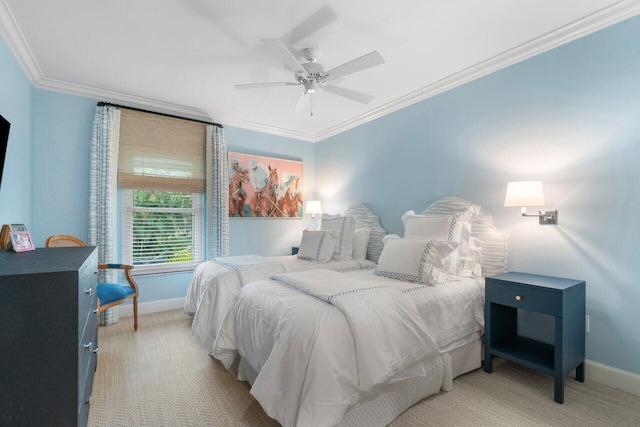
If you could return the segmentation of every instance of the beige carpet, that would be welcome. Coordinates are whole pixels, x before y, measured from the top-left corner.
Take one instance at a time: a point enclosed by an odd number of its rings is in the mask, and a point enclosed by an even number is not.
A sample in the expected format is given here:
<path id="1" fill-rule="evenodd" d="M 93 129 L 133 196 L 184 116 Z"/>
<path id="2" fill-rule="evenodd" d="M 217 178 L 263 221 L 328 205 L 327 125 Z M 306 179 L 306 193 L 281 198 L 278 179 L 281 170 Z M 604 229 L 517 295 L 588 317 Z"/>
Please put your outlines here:
<path id="1" fill-rule="evenodd" d="M 138 332 L 134 333 L 132 318 L 123 318 L 118 324 L 99 328 L 99 358 L 93 389 L 89 426 L 266 426 L 278 424 L 267 416 L 250 394 L 248 384 L 236 381 L 235 372 L 227 372 L 222 365 L 207 355 L 196 338 L 190 335 L 190 317 L 176 311 L 140 316 Z M 419 402 L 393 422 L 394 426 L 640 426 L 640 398 L 591 381 L 580 383 L 568 377 L 565 382 L 565 403 L 560 405 L 553 402 L 553 378 L 505 361 L 496 359 L 493 374 L 486 374 L 480 369 L 456 379 L 452 392 L 443 392 Z"/>

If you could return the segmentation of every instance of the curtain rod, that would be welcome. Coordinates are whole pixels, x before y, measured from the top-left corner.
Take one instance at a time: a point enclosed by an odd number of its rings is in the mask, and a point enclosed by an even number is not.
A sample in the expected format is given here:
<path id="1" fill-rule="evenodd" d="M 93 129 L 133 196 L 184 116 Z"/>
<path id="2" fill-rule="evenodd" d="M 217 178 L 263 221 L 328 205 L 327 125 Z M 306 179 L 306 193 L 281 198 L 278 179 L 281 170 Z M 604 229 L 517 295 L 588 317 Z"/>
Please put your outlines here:
<path id="1" fill-rule="evenodd" d="M 122 108 L 141 112 L 163 116 L 173 118 L 191 121 L 211 125 L 216 126 L 223 129 L 223 125 L 212 122 L 208 122 L 200 120 L 182 117 L 175 115 L 164 113 L 147 110 L 143 109 L 115 104 L 107 102 L 98 102 L 97 105 L 100 106 L 110 106 L 118 108 Z"/>

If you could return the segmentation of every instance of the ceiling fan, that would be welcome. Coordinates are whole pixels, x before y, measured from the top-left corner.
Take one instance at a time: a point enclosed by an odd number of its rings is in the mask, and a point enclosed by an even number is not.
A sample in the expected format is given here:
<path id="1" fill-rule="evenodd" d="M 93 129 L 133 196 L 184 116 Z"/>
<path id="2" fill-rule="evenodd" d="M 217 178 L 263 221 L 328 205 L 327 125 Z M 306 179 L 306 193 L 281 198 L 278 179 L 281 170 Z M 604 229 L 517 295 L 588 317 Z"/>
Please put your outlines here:
<path id="1" fill-rule="evenodd" d="M 300 51 L 287 47 L 280 39 L 262 39 L 263 45 L 284 60 L 287 67 L 295 72 L 294 81 L 290 82 L 273 82 L 233 85 L 237 89 L 248 89 L 283 86 L 302 86 L 304 89 L 300 95 L 294 109 L 297 112 L 304 111 L 312 100 L 312 95 L 321 89 L 336 95 L 364 104 L 369 103 L 375 96 L 329 84 L 331 81 L 384 63 L 384 59 L 378 52 L 374 51 L 327 71 L 323 69 L 322 65 L 316 61 L 316 52 L 314 48 L 308 48 Z M 305 57 L 307 62 L 301 64 L 296 55 Z"/>

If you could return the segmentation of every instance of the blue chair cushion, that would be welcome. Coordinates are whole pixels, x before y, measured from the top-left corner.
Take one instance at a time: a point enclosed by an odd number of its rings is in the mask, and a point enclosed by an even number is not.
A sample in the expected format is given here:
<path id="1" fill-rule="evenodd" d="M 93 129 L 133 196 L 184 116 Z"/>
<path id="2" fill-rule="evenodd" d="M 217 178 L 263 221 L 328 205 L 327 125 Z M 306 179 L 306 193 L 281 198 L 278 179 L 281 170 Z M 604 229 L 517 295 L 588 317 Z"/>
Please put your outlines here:
<path id="1" fill-rule="evenodd" d="M 135 292 L 135 289 L 130 286 L 125 284 L 113 283 L 99 283 L 97 287 L 98 296 L 101 305 L 106 305 L 112 302 L 124 299 Z"/>

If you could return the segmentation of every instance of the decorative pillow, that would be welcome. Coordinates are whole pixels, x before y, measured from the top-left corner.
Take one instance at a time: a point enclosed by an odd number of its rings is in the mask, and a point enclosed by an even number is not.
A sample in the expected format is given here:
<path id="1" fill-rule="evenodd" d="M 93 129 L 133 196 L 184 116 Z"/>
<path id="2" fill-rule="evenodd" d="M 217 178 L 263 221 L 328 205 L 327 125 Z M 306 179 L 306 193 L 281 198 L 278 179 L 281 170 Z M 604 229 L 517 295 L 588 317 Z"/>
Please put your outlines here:
<path id="1" fill-rule="evenodd" d="M 328 231 L 318 231 L 304 230 L 297 257 L 301 259 L 325 263 L 331 260 L 336 241 Z"/>
<path id="2" fill-rule="evenodd" d="M 366 228 L 370 229 L 370 236 L 367 249 L 367 259 L 377 263 L 383 248 L 382 238 L 388 233 L 380 224 L 379 218 L 372 213 L 371 210 L 364 205 L 360 204 L 354 204 L 345 210 L 345 216 L 351 216 L 355 218 L 356 228 Z"/>
<path id="3" fill-rule="evenodd" d="M 450 255 L 456 248 L 458 244 L 451 242 L 417 238 L 407 239 L 392 239 L 386 241 L 375 271 L 377 275 L 408 281 L 433 285 L 445 280 L 449 274 Z"/>
<path id="4" fill-rule="evenodd" d="M 367 253 L 367 249 L 371 233 L 371 230 L 368 228 L 359 228 L 354 231 L 353 245 L 353 249 L 352 258 L 362 260 L 366 259 Z"/>
<path id="5" fill-rule="evenodd" d="M 407 211 L 402 218 L 405 225 L 405 238 L 427 238 L 437 240 L 450 241 L 460 243 L 463 228 L 465 224 L 470 222 L 463 221 L 463 214 L 445 215 L 432 215 L 434 214 L 420 215 L 416 214 L 412 211 Z"/>
<path id="6" fill-rule="evenodd" d="M 352 257 L 353 247 L 353 239 L 355 228 L 355 218 L 348 216 L 322 214 L 321 231 L 331 231 L 336 240 L 335 247 L 333 251 L 333 254 L 339 257 L 350 259 Z"/>
<path id="7" fill-rule="evenodd" d="M 391 239 L 401 239 L 403 238 L 396 234 L 389 234 L 385 236 L 384 237 L 382 240 L 383 244 L 386 244 L 387 241 Z"/>
<path id="8" fill-rule="evenodd" d="M 459 256 L 458 262 L 460 274 L 466 276 L 475 276 L 480 277 L 482 276 L 481 259 L 481 241 L 476 238 L 470 238 L 468 241 L 468 245 L 465 257 Z"/>
<path id="9" fill-rule="evenodd" d="M 451 273 L 455 274 L 462 275 L 467 267 L 468 258 L 473 256 L 469 254 L 469 241 L 471 237 L 471 223 L 477 216 L 479 211 L 477 206 L 470 206 L 467 210 L 451 215 L 425 214 L 418 215 L 411 211 L 406 212 L 402 218 L 405 228 L 405 238 L 418 237 L 441 240 L 446 240 L 460 244 L 453 257 L 453 261 L 451 264 Z"/>
<path id="10" fill-rule="evenodd" d="M 403 215 L 403 220 L 405 227 L 404 238 L 427 238 L 446 241 L 450 240 L 450 232 L 453 232 L 455 229 L 454 217 L 450 216 L 417 215 L 412 213 L 414 211 L 409 211 Z"/>

